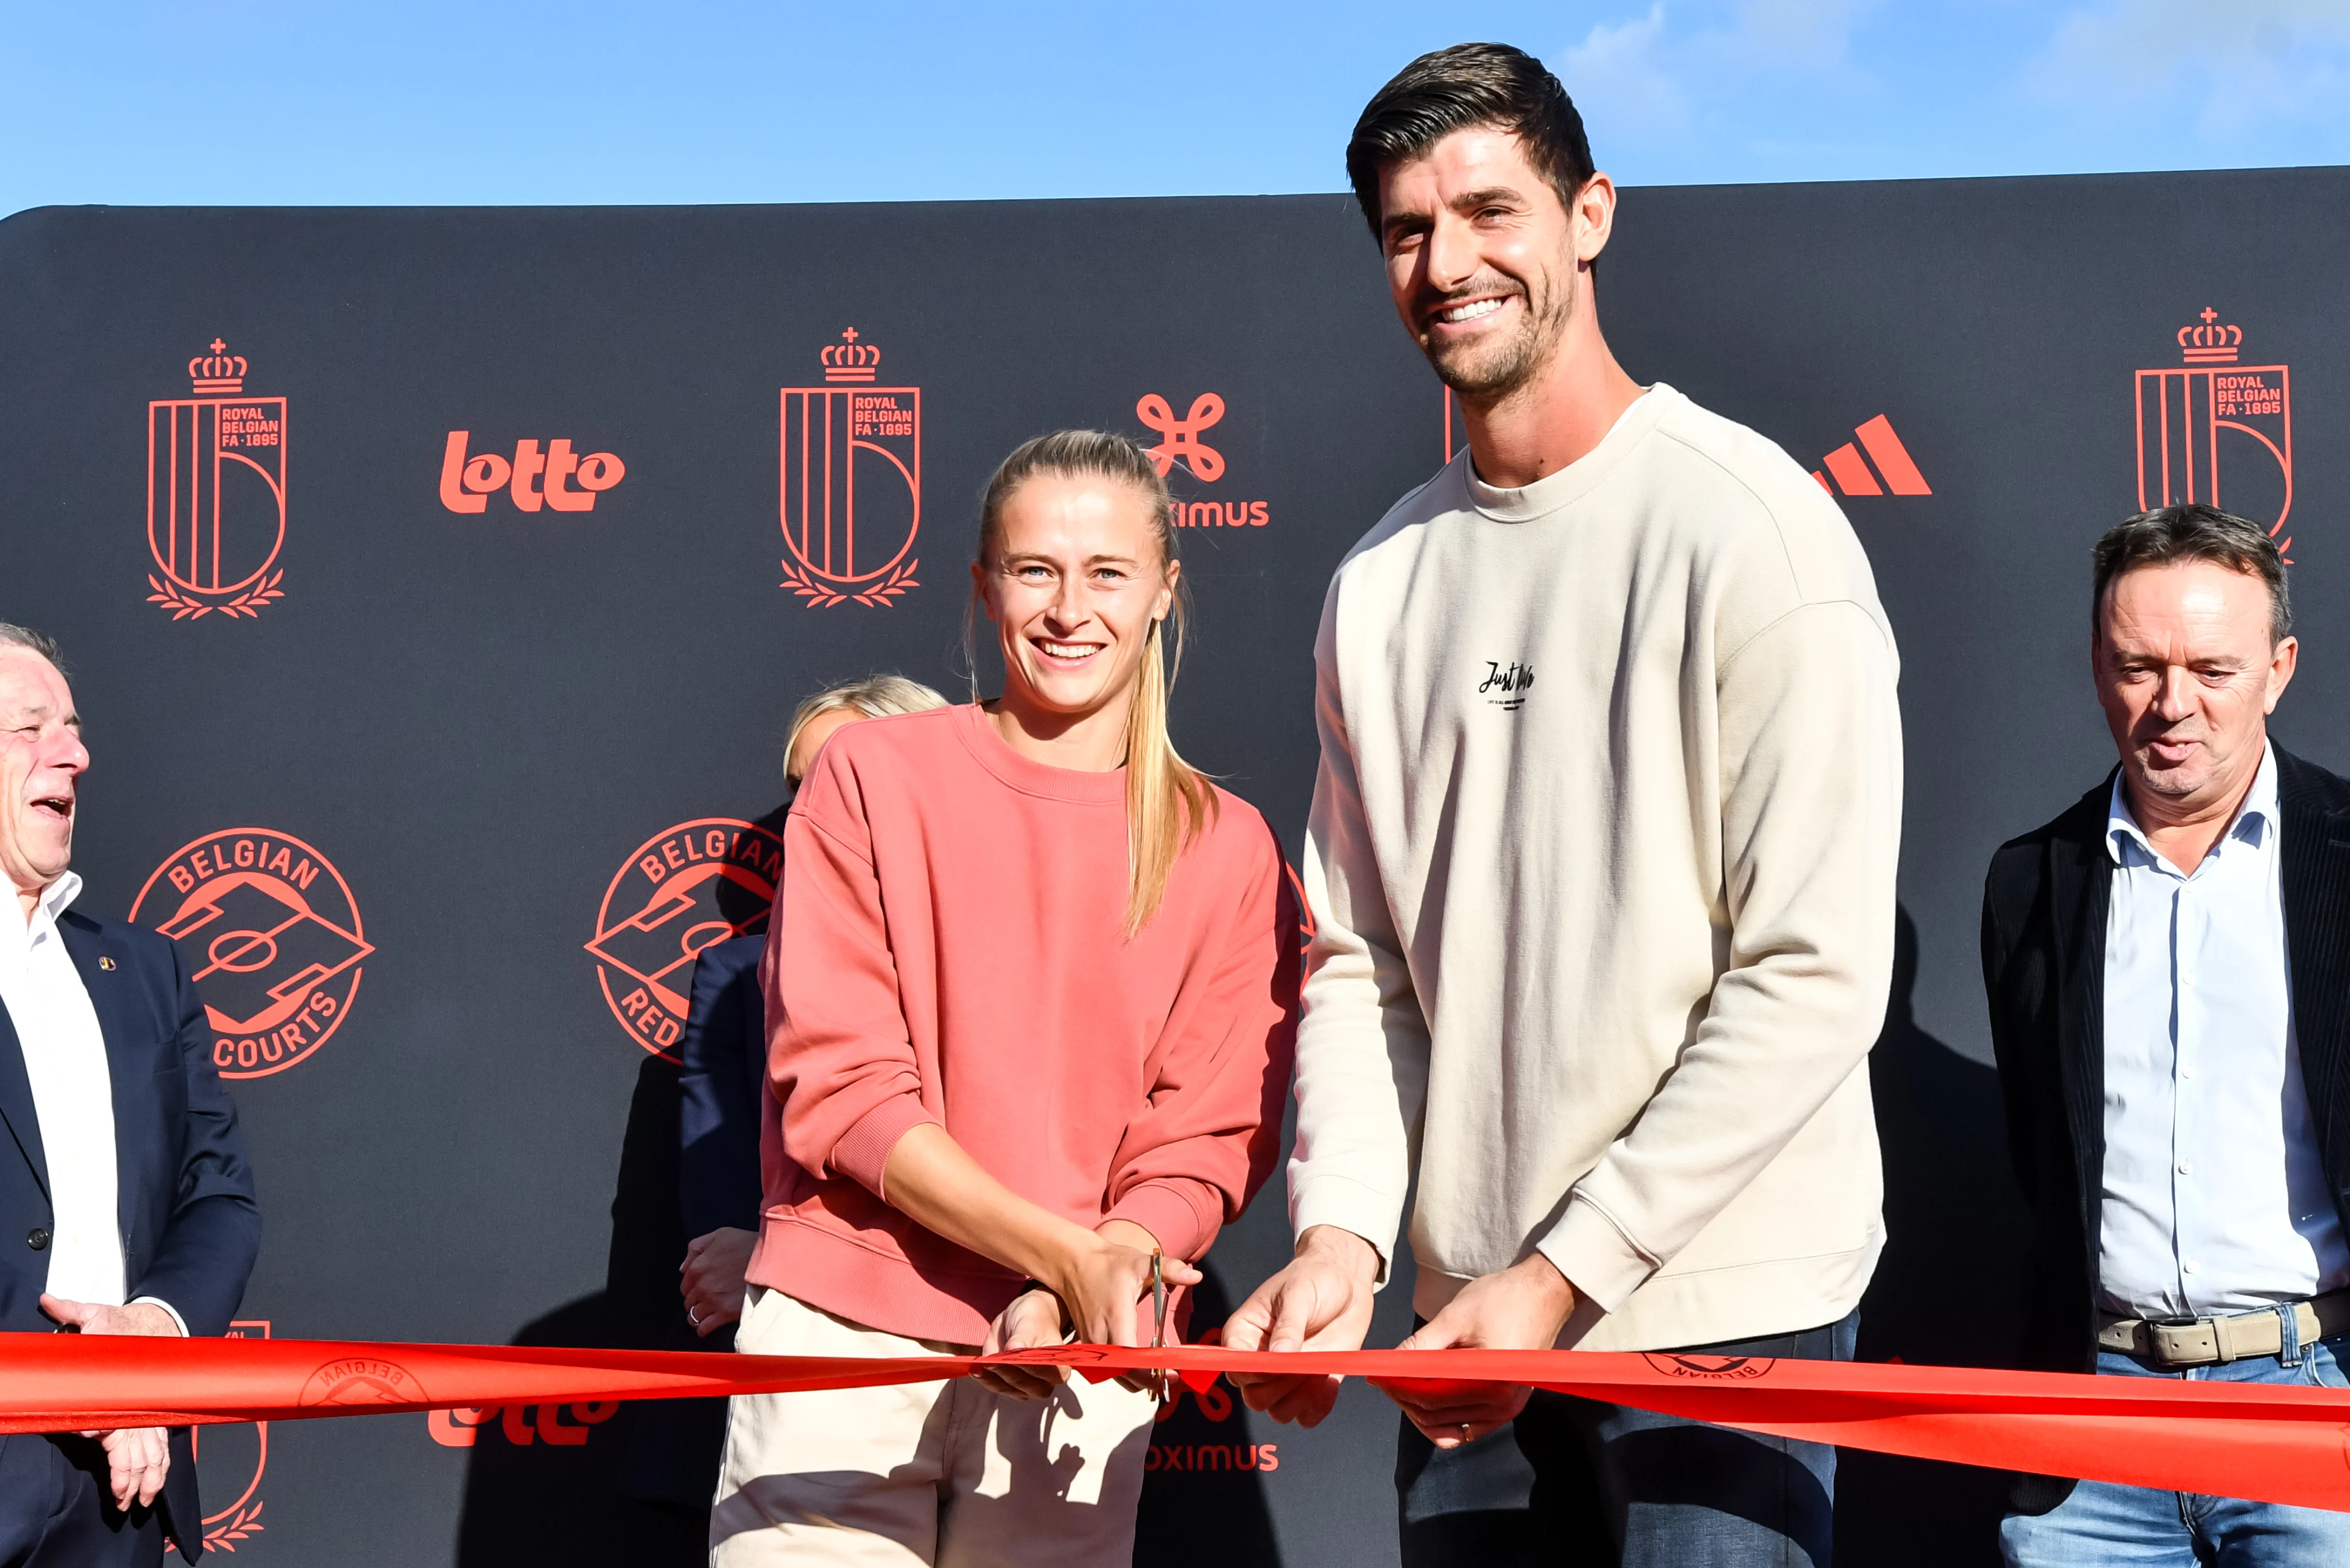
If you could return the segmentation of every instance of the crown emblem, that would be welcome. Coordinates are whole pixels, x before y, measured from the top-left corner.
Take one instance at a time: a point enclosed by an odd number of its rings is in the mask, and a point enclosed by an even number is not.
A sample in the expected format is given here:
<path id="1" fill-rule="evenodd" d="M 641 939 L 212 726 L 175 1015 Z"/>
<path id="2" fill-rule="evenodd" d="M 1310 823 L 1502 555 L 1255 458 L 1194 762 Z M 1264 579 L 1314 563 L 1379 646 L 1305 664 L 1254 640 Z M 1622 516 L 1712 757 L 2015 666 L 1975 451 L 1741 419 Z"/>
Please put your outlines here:
<path id="1" fill-rule="evenodd" d="M 187 368 L 195 394 L 242 392 L 242 382 L 247 368 L 244 357 L 227 354 L 224 340 L 216 337 L 209 347 L 210 352 L 191 358 Z"/>
<path id="2" fill-rule="evenodd" d="M 2207 306 L 2199 315 L 2200 325 L 2183 327 L 2177 332 L 2177 340 L 2183 352 L 2185 362 L 2189 364 L 2232 363 L 2238 360 L 2243 333 L 2239 326 L 2219 323 L 2216 311 Z"/>
<path id="3" fill-rule="evenodd" d="M 881 356 L 879 347 L 860 341 L 858 332 L 853 327 L 844 330 L 841 343 L 826 346 L 819 353 L 827 382 L 873 382 Z"/>

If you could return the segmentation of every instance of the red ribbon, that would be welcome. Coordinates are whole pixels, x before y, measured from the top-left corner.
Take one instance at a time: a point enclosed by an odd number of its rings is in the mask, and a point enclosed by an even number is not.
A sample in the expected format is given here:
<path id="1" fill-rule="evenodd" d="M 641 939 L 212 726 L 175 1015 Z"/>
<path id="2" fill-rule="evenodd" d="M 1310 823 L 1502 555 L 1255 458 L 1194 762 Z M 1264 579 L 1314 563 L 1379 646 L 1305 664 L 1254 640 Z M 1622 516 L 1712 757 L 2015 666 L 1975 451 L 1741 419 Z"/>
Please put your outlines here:
<path id="1" fill-rule="evenodd" d="M 1094 1382 L 1128 1370 L 1167 1368 L 1198 1391 L 1226 1372 L 1328 1373 L 1421 1390 L 1462 1384 L 1521 1384 L 1765 1434 L 1939 1460 L 2350 1511 L 2350 1392 L 2286 1386 L 1700 1355 L 1468 1350 L 1264 1354 L 1200 1345 L 1156 1350 L 1071 1345 L 995 1357 L 835 1358 L 525 1347 L 0 1334 L 0 1432 L 36 1432 L 151 1425 L 193 1425 L 555 1402 L 589 1402 L 840 1388 L 940 1380 L 993 1360 L 1069 1366 Z"/>

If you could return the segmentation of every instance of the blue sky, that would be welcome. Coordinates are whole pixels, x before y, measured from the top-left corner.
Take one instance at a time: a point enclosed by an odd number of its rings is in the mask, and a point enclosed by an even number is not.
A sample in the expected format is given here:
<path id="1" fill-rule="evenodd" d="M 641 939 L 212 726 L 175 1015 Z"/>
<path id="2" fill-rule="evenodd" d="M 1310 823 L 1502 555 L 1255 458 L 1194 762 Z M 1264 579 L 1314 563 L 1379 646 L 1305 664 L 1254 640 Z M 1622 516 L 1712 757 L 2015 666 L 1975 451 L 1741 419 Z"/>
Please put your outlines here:
<path id="1" fill-rule="evenodd" d="M 1600 165 L 1634 184 L 2054 172 L 2350 162 L 2350 0 L 1597 0 L 1563 4 L 1252 3 L 957 5 L 915 0 L 637 5 L 359 0 L 0 0 L 0 214 L 44 203 L 496 203 L 767 202 L 1243 193 L 1338 189 L 1344 137 L 1366 97 L 1415 53 L 1470 37 L 1508 40 L 1545 58 L 1585 108 Z"/>

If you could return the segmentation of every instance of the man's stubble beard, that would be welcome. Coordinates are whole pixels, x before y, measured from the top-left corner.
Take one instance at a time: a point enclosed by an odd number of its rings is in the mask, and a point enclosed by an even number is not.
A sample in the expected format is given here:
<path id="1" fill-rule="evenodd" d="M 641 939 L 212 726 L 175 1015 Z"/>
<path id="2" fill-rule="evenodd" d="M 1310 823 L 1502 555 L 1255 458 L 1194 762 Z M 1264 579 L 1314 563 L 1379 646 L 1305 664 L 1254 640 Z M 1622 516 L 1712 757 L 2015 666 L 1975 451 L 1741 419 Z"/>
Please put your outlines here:
<path id="1" fill-rule="evenodd" d="M 2139 788 L 2167 800 L 2182 800 L 2208 788 L 2220 770 L 2208 750 L 2208 741 L 2199 754 L 2199 767 L 2190 764 L 2178 768 L 2163 769 L 2155 766 L 2147 748 L 2140 748 L 2134 756 L 2133 783 Z"/>
<path id="2" fill-rule="evenodd" d="M 1578 271 L 1570 260 L 1563 274 L 1565 282 L 1555 296 L 1538 308 L 1531 289 L 1521 294 L 1527 306 L 1523 326 L 1505 345 L 1468 347 L 1449 364 L 1430 352 L 1428 357 L 1442 382 L 1465 401 L 1490 408 L 1519 391 L 1540 377 L 1559 350 L 1576 302 Z M 1462 364 L 1482 355 L 1485 362 Z"/>

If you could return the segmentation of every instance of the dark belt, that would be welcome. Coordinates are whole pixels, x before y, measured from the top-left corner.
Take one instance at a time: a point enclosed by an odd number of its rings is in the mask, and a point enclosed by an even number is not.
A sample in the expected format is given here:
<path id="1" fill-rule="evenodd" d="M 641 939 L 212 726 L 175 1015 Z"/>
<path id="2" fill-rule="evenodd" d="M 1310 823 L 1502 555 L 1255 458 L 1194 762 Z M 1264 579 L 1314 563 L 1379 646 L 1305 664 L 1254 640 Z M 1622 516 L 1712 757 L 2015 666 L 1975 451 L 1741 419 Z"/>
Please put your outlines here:
<path id="1" fill-rule="evenodd" d="M 2350 1330 L 2350 1286 L 2311 1300 L 2240 1314 L 2187 1319 L 2150 1320 L 2130 1317 L 2102 1317 L 2096 1341 L 2101 1348 L 2137 1355 L 2166 1368 L 2201 1366 L 2281 1355 L 2284 1345 L 2281 1314 L 2288 1309 L 2295 1314 L 2298 1342 L 2304 1346 Z"/>

